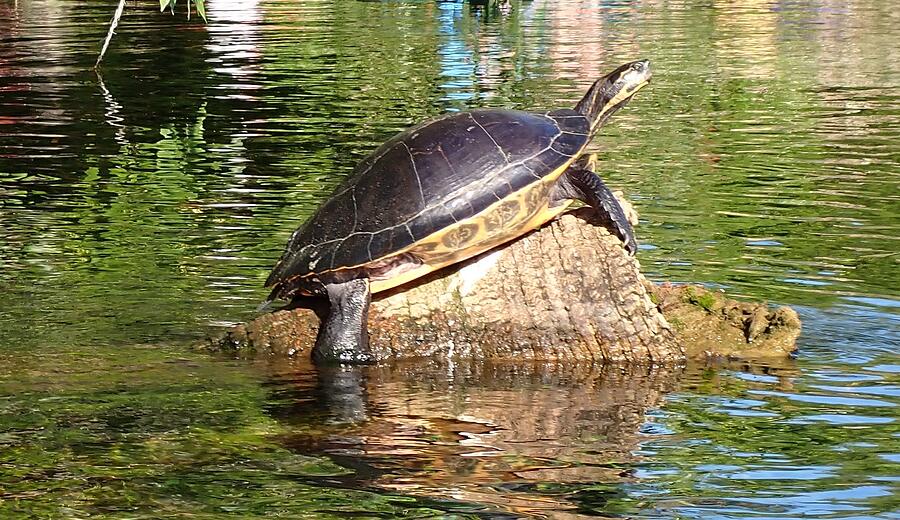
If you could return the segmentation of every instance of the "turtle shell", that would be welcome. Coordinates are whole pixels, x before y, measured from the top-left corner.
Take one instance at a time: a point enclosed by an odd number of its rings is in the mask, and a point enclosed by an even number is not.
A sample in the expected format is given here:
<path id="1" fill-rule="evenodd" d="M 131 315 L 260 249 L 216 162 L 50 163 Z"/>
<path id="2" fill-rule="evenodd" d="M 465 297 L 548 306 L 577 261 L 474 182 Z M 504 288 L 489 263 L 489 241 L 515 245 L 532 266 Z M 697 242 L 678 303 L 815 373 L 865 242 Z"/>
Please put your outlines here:
<path id="1" fill-rule="evenodd" d="M 420 124 L 393 137 L 358 165 L 352 174 L 300 229 L 294 232 L 283 255 L 268 278 L 266 286 L 276 286 L 275 296 L 286 297 L 295 293 L 298 284 L 289 282 L 306 278 L 320 278 L 328 272 L 372 265 L 403 250 L 440 230 L 464 221 L 528 186 L 559 174 L 580 154 L 590 139 L 590 121 L 577 111 L 566 109 L 542 113 L 492 109 L 482 109 L 452 114 Z"/>

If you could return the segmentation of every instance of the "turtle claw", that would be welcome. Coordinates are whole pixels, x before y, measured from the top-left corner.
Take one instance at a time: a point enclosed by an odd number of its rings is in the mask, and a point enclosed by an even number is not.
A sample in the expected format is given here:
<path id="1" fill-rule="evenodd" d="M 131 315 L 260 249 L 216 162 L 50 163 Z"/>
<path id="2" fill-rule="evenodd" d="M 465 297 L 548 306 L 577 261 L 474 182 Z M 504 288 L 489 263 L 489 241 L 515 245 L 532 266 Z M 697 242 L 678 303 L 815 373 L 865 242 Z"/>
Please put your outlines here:
<path id="1" fill-rule="evenodd" d="M 567 170 L 561 179 L 562 197 L 575 198 L 594 208 L 601 223 L 621 240 L 626 251 L 632 256 L 637 252 L 637 245 L 633 228 L 620 204 L 613 194 L 597 174 L 590 170 L 582 168 L 577 164 Z"/>

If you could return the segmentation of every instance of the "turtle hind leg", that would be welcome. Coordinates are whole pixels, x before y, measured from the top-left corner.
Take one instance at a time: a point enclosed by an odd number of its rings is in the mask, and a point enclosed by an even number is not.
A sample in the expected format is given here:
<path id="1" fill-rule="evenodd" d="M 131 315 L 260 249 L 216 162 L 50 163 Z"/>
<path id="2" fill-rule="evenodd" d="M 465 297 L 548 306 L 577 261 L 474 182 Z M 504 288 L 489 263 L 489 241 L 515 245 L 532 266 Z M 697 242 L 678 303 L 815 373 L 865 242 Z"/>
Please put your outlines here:
<path id="1" fill-rule="evenodd" d="M 312 355 L 315 362 L 320 363 L 369 364 L 376 362 L 370 351 L 368 342 L 367 319 L 371 296 L 368 279 L 355 279 L 344 283 L 326 285 L 330 306 L 328 316 L 321 324 Z"/>
<path id="2" fill-rule="evenodd" d="M 554 197 L 555 200 L 573 199 L 581 201 L 595 209 L 603 225 L 621 239 L 629 254 L 634 255 L 637 249 L 637 245 L 633 229 L 622 208 L 610 190 L 595 172 L 581 167 L 577 164 L 567 170 L 559 179 Z"/>

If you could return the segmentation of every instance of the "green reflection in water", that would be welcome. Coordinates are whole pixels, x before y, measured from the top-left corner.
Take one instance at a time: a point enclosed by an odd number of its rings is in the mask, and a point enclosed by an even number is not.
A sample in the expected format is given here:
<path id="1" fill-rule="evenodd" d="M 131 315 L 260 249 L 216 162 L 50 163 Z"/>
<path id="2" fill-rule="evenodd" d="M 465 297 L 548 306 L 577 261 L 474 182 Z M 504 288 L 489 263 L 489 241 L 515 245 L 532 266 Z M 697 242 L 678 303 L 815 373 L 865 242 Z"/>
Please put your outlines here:
<path id="1" fill-rule="evenodd" d="M 84 351 L 64 351 L 35 358 L 24 352 L 2 355 L 0 422 L 0 471 L 3 483 L 0 512 L 4 518 L 48 517 L 53 518 L 167 518 L 188 513 L 199 518 L 286 516 L 293 518 L 340 518 L 360 514 L 398 518 L 432 517 L 436 511 L 403 496 L 344 489 L 339 484 L 352 472 L 324 458 L 293 453 L 273 441 L 286 433 L 285 427 L 263 413 L 267 401 L 259 380 L 248 374 L 244 364 L 211 361 L 205 356 L 156 345 Z M 296 424 L 290 433 L 300 434 Z"/>

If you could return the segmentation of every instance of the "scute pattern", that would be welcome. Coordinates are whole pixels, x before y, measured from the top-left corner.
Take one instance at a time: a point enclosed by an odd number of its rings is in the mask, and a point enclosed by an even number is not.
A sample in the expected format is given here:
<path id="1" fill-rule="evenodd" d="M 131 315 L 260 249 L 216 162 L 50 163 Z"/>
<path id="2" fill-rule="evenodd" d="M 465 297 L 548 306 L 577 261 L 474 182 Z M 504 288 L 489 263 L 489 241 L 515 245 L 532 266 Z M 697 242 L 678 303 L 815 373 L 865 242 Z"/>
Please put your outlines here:
<path id="1" fill-rule="evenodd" d="M 437 231 L 467 219 L 572 161 L 586 145 L 590 134 L 588 119 L 573 110 L 558 110 L 542 114 L 517 111 L 485 109 L 448 115 L 422 124 L 395 136 L 359 164 L 353 173 L 305 225 L 292 235 L 287 249 L 267 281 L 266 286 L 278 285 L 280 297 L 288 297 L 298 289 L 298 280 L 310 275 L 368 263 L 403 249 Z M 462 236 L 448 240 L 464 240 Z"/>

